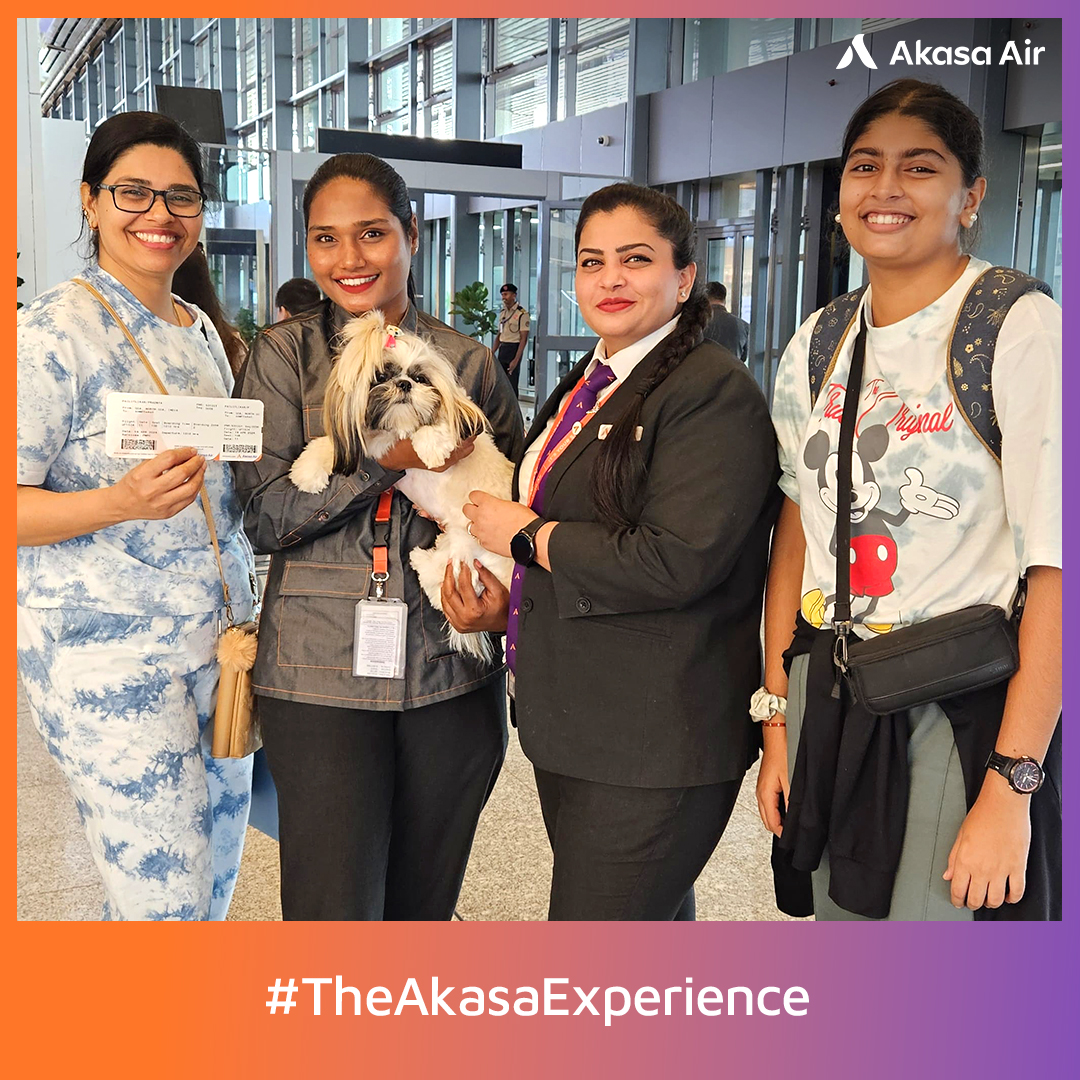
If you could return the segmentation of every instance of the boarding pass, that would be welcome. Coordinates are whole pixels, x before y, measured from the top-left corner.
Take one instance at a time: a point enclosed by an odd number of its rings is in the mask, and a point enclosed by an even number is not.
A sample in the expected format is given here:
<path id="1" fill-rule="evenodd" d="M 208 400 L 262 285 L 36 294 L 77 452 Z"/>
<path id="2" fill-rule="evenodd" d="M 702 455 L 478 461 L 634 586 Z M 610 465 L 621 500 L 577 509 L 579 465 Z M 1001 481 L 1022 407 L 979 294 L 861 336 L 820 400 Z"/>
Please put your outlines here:
<path id="1" fill-rule="evenodd" d="M 263 402 L 256 400 L 112 392 L 106 397 L 106 453 L 113 458 L 146 459 L 173 448 L 190 446 L 206 458 L 227 461 L 257 461 L 262 455 Z"/>

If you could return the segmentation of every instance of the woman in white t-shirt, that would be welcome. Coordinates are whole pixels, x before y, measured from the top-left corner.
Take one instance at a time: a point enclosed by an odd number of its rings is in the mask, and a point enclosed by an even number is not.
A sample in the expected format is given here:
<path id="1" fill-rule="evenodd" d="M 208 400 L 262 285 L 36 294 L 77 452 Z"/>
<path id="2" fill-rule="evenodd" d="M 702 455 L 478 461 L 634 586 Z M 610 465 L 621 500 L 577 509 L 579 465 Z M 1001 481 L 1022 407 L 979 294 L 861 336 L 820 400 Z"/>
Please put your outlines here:
<path id="1" fill-rule="evenodd" d="M 870 281 L 828 370 L 812 396 L 807 360 L 819 313 L 806 320 L 782 356 L 773 406 L 786 497 L 774 538 L 766 606 L 766 693 L 764 750 L 757 795 L 761 817 L 798 870 L 813 870 L 813 906 L 819 920 L 867 917 L 902 919 L 1049 918 L 1060 912 L 1060 852 L 1031 826 L 1060 794 L 1051 778 L 1037 796 L 1018 791 L 1006 765 L 1000 774 L 969 749 L 972 726 L 1003 758 L 1045 761 L 1060 715 L 1061 541 L 1060 425 L 1061 309 L 1047 296 L 1031 291 L 1017 299 L 998 326 L 992 362 L 992 403 L 1002 438 L 998 462 L 955 401 L 946 368 L 950 343 L 969 290 L 990 266 L 964 252 L 986 191 L 980 123 L 968 107 L 941 87 L 905 79 L 882 88 L 855 111 L 845 134 L 838 223 L 866 264 Z M 982 602 L 1009 609 L 1022 574 L 1029 588 L 1020 633 L 1021 667 L 993 706 L 978 706 L 973 726 L 958 718 L 950 703 L 925 705 L 873 724 L 860 768 L 872 771 L 890 753 L 904 760 L 908 781 L 897 802 L 867 806 L 859 779 L 820 776 L 822 754 L 798 745 L 815 727 L 815 667 L 799 643 L 831 632 L 836 592 L 837 447 L 849 371 L 860 318 L 866 319 L 866 347 L 852 458 L 851 608 L 855 634 L 864 639 Z M 812 787 L 827 794 L 814 822 L 799 801 Z M 1031 895 L 1025 908 L 1001 909 L 1022 899 L 1028 874 Z M 793 644 L 792 622 L 802 609 Z"/>

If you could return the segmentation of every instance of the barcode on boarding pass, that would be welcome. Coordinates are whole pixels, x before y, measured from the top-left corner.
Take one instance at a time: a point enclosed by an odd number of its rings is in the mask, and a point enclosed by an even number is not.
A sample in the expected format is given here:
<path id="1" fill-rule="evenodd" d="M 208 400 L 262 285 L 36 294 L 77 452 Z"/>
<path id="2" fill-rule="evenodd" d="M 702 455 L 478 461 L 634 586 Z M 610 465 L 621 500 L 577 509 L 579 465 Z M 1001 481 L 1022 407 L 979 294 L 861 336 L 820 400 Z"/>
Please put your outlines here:
<path id="1" fill-rule="evenodd" d="M 257 447 L 253 444 L 225 444 L 222 451 L 224 455 L 235 455 L 244 454 L 251 455 L 257 453 Z"/>
<path id="2" fill-rule="evenodd" d="M 152 439 L 138 438 L 121 438 L 121 450 L 139 450 L 156 451 L 156 441 Z"/>

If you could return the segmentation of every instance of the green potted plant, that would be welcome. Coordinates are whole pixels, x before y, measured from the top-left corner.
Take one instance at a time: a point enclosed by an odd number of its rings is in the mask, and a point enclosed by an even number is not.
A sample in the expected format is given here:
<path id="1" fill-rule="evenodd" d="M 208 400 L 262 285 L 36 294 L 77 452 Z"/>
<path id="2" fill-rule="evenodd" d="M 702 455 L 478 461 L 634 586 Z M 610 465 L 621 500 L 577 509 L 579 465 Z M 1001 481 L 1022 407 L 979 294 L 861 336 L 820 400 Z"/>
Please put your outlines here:
<path id="1" fill-rule="evenodd" d="M 498 324 L 498 312 L 488 307 L 489 295 L 487 287 L 481 282 L 477 281 L 469 285 L 465 286 L 454 294 L 450 307 L 450 313 L 461 318 L 466 325 L 471 328 L 470 335 L 478 339 L 495 334 Z"/>

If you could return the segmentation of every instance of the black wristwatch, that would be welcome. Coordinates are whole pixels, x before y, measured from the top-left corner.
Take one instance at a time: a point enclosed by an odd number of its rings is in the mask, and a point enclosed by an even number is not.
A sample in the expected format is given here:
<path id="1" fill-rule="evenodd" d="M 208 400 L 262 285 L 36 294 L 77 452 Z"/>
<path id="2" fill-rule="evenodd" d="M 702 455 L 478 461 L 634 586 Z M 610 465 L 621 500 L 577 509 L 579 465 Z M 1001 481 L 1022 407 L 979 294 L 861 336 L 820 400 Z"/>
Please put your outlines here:
<path id="1" fill-rule="evenodd" d="M 538 516 L 512 537 L 510 544 L 511 555 L 516 564 L 527 566 L 534 564 L 536 557 L 536 548 L 535 537 L 540 528 L 547 523 L 547 519 Z"/>
<path id="2" fill-rule="evenodd" d="M 1032 794 L 1039 790 L 1045 780 L 1045 772 L 1036 760 L 1028 756 L 1013 758 L 1006 757 L 995 752 L 991 752 L 986 763 L 986 768 L 995 770 L 1007 779 L 1012 790 L 1022 794 Z"/>

